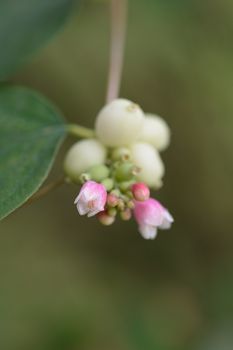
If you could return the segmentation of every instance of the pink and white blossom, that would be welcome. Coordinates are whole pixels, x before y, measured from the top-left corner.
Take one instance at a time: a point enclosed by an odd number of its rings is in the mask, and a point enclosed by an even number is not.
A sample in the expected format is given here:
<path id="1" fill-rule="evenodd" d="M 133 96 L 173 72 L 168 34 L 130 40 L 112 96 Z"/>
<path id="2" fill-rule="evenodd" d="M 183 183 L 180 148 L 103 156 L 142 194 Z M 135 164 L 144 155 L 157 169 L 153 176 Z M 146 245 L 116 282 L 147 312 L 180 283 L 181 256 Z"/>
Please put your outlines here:
<path id="1" fill-rule="evenodd" d="M 87 215 L 89 217 L 93 216 L 102 211 L 103 211 L 106 203 L 107 197 L 107 193 L 105 188 L 103 185 L 93 181 L 87 181 L 82 187 L 79 193 L 74 202 L 80 215 Z"/>
<path id="2" fill-rule="evenodd" d="M 173 218 L 166 208 L 165 208 L 156 200 L 152 198 L 148 198 L 150 199 L 140 202 L 135 200 L 134 216 L 139 226 L 139 231 L 145 239 L 154 239 L 157 234 L 157 229 L 170 229 L 171 225 L 174 220 Z"/>

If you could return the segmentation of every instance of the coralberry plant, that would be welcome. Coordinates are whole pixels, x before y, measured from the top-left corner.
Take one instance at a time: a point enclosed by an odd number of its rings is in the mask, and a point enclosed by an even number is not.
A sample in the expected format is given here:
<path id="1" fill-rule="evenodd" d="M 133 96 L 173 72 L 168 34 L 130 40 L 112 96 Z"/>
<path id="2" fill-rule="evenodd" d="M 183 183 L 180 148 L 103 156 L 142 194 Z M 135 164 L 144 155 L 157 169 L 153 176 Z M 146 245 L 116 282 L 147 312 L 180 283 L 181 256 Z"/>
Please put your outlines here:
<path id="1" fill-rule="evenodd" d="M 118 215 L 123 220 L 129 220 L 133 215 L 138 225 L 139 231 L 144 238 L 151 239 L 156 237 L 157 229 L 168 229 L 172 225 L 173 219 L 169 212 L 156 200 L 150 197 L 150 189 L 158 190 L 162 185 L 162 180 L 164 173 L 164 166 L 159 152 L 164 150 L 170 143 L 170 131 L 166 122 L 159 116 L 146 113 L 134 102 L 118 97 L 121 77 L 126 19 L 126 0 L 112 0 L 112 28 L 109 77 L 107 92 L 107 102 L 96 115 L 94 130 L 90 130 L 82 126 L 65 123 L 56 108 L 40 95 L 26 88 L 2 85 L 0 89 L 0 218 L 3 218 L 25 202 L 29 202 L 43 195 L 63 182 L 80 186 L 79 192 L 74 200 L 79 214 L 97 218 L 103 225 L 112 225 Z M 83 139 L 73 144 L 67 152 L 64 161 L 64 176 L 60 179 L 36 192 L 47 175 L 58 148 L 67 133 Z M 18 63 L 4 60 L 2 65 L 0 58 L 0 77 L 5 78 Z M 53 4 L 53 16 L 66 14 L 60 3 Z M 39 5 L 48 16 L 50 1 L 42 1 Z M 69 8 L 71 1 L 63 1 L 65 9 Z M 27 52 L 20 50 L 19 55 L 20 61 Z M 11 13 L 11 7 L 6 5 L 7 11 Z M 31 26 L 33 20 L 25 24 Z M 32 41 L 31 49 L 36 45 Z M 28 32 L 32 28 L 25 28 Z"/>

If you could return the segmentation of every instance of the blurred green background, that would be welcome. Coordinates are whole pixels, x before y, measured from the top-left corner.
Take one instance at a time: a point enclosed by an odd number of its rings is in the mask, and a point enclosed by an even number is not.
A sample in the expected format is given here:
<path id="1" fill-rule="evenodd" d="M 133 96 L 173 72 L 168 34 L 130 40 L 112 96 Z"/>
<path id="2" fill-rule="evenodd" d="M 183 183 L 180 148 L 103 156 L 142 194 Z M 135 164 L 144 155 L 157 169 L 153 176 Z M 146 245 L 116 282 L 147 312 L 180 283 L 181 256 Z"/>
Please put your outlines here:
<path id="1" fill-rule="evenodd" d="M 145 241 L 138 235 L 136 224 L 118 222 L 110 228 L 104 228 L 93 219 L 79 218 L 73 203 L 77 188 L 64 186 L 32 205 L 18 210 L 0 224 L 0 349 L 69 350 L 229 350 L 233 350 L 233 212 L 232 208 L 233 148 L 233 2 L 229 0 L 130 0 L 126 54 L 121 95 L 138 103 L 148 112 L 154 112 L 165 117 L 172 130 L 172 142 L 170 148 L 162 155 L 166 165 L 164 187 L 154 195 L 168 207 L 176 219 L 171 231 L 161 232 L 155 241 Z M 58 105 L 68 120 L 92 127 L 98 110 L 103 106 L 105 98 L 108 60 L 109 21 L 108 16 L 108 1 L 85 1 L 74 11 L 63 32 L 33 57 L 33 61 L 14 77 L 13 81 L 34 88 L 43 93 Z M 64 146 L 55 165 L 51 179 L 61 173 L 64 152 L 75 139 L 69 139 Z"/>

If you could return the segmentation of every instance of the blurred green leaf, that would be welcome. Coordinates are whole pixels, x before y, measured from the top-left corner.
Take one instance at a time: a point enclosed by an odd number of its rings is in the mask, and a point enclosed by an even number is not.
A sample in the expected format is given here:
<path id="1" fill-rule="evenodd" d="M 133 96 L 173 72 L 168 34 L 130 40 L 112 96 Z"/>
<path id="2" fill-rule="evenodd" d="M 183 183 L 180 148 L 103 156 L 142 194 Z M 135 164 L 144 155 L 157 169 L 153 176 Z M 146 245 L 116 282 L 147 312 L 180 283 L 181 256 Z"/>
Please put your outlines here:
<path id="1" fill-rule="evenodd" d="M 45 42 L 60 28 L 70 11 L 73 0 L 2 0 L 0 2 L 0 45 L 1 49 L 0 62 L 0 80 L 6 79 L 19 65 L 25 61 L 25 58 Z"/>
<path id="2" fill-rule="evenodd" d="M 57 150 L 65 135 L 65 124 L 59 113 L 48 101 L 38 94 L 28 89 L 20 87 L 4 87 L 0 89 L 0 219 L 6 216 L 29 198 L 38 188 L 45 179 L 50 169 Z"/>

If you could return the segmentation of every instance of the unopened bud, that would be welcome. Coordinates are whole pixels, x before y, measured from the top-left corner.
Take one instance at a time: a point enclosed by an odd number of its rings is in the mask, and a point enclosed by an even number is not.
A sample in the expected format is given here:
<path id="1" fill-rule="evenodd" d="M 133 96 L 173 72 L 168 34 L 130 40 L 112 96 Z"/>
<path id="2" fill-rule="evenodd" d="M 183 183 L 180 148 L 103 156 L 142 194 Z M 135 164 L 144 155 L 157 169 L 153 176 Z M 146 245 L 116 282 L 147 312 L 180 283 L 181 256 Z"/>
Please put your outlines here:
<path id="1" fill-rule="evenodd" d="M 135 180 L 130 180 L 132 181 L 126 181 L 119 183 L 119 187 L 122 192 L 127 192 L 130 188 L 131 190 L 131 186 L 135 183 Z"/>
<path id="2" fill-rule="evenodd" d="M 114 186 L 114 183 L 113 179 L 109 178 L 107 178 L 102 181 L 101 182 L 105 187 L 107 191 L 111 191 Z"/>
<path id="3" fill-rule="evenodd" d="M 107 213 L 109 215 L 115 217 L 117 214 L 117 209 L 115 208 L 108 208 Z"/>
<path id="4" fill-rule="evenodd" d="M 100 212 L 97 216 L 98 220 L 104 225 L 108 226 L 112 224 L 113 224 L 114 220 L 115 222 L 115 218 L 114 216 L 110 216 L 107 212 L 106 214 L 106 211 L 104 211 Z"/>
<path id="5" fill-rule="evenodd" d="M 118 205 L 119 199 L 117 196 L 111 193 L 109 194 L 108 194 L 107 198 L 107 202 L 108 206 L 112 207 L 116 207 Z"/>
<path id="6" fill-rule="evenodd" d="M 116 188 L 109 193 L 112 194 L 113 194 L 118 197 L 122 194 L 121 193 L 119 189 Z"/>
<path id="7" fill-rule="evenodd" d="M 100 182 L 108 177 L 109 175 L 110 170 L 109 169 L 106 165 L 102 164 L 98 165 L 96 165 L 87 170 L 90 175 L 92 180 L 97 181 L 95 182 Z"/>
<path id="8" fill-rule="evenodd" d="M 135 200 L 139 201 L 143 201 L 147 200 L 150 196 L 150 191 L 148 187 L 148 186 L 143 183 L 136 183 L 131 186 L 132 191 L 133 195 L 135 199 Z"/>
<path id="9" fill-rule="evenodd" d="M 132 190 L 129 190 L 125 192 L 125 194 L 128 198 L 129 199 L 133 199 L 133 195 L 131 191 Z"/>
<path id="10" fill-rule="evenodd" d="M 125 209 L 125 205 L 124 201 L 120 198 L 118 202 L 118 205 L 117 206 L 120 211 L 123 211 Z"/>
<path id="11" fill-rule="evenodd" d="M 115 172 L 115 176 L 118 181 L 124 181 L 131 180 L 133 176 L 133 172 L 135 168 L 135 167 L 132 163 L 128 162 L 126 162 L 118 166 Z"/>
<path id="12" fill-rule="evenodd" d="M 131 209 L 134 209 L 135 205 L 133 200 L 129 200 L 127 203 L 127 207 Z"/>
<path id="13" fill-rule="evenodd" d="M 128 208 L 125 209 L 125 210 L 120 213 L 120 216 L 122 220 L 127 221 L 131 219 L 132 215 L 131 210 Z"/>
<path id="14" fill-rule="evenodd" d="M 121 160 L 125 161 L 130 159 L 131 155 L 131 153 L 129 149 L 125 147 L 121 147 L 114 149 L 111 156 L 112 160 L 118 161 L 116 160 Z"/>

